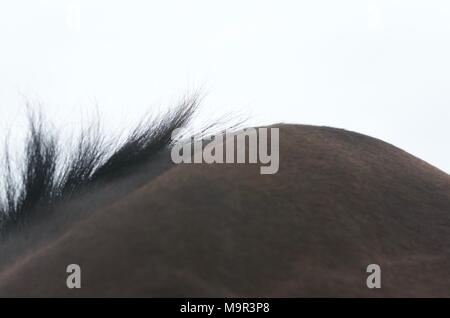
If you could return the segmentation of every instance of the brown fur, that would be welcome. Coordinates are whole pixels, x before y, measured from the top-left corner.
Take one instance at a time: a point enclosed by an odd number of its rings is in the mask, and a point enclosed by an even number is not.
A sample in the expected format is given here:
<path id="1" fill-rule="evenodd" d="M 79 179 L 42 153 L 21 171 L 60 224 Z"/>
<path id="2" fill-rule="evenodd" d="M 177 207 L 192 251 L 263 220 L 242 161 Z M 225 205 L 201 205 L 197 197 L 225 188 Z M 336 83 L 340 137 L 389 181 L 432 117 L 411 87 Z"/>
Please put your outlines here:
<path id="1" fill-rule="evenodd" d="M 260 175 L 258 165 L 226 164 L 199 164 L 164 167 L 156 178 L 146 183 L 138 173 L 108 187 L 109 199 L 70 222 L 62 223 L 51 238 L 38 240 L 31 248 L 23 248 L 0 267 L 0 297 L 27 296 L 153 296 L 251 296 L 295 297 L 336 296 L 413 297 L 450 296 L 450 176 L 401 150 L 376 139 L 347 131 L 323 127 L 280 125 L 280 171 L 274 175 Z M 78 263 L 82 270 L 82 289 L 69 291 L 65 284 L 67 264 Z M 382 271 L 382 288 L 371 290 L 366 287 L 366 266 L 371 263 L 380 264 Z M 123 191 L 115 195 L 115 187 Z"/>

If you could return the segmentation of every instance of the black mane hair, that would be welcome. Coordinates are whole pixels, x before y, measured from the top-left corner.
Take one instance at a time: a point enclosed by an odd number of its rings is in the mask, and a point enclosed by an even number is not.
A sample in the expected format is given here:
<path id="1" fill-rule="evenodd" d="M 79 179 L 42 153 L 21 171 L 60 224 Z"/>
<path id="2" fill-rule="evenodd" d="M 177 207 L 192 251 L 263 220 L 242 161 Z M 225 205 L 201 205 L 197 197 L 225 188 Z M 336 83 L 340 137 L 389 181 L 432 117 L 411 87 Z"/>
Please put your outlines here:
<path id="1" fill-rule="evenodd" d="M 186 98 L 175 108 L 157 117 L 148 117 L 140 122 L 134 130 L 122 141 L 113 142 L 105 138 L 98 127 L 94 125 L 83 131 L 71 152 L 67 154 L 62 149 L 58 135 L 47 126 L 41 113 L 29 112 L 29 129 L 23 156 L 23 161 L 19 167 L 19 175 L 13 165 L 7 144 L 5 148 L 3 162 L 3 183 L 0 189 L 0 237 L 10 232 L 19 225 L 24 225 L 37 216 L 41 216 L 44 210 L 63 200 L 71 197 L 90 185 L 116 178 L 145 162 L 164 149 L 170 149 L 173 143 L 172 133 L 175 129 L 186 127 L 190 121 L 199 104 L 199 95 L 192 97 Z"/>

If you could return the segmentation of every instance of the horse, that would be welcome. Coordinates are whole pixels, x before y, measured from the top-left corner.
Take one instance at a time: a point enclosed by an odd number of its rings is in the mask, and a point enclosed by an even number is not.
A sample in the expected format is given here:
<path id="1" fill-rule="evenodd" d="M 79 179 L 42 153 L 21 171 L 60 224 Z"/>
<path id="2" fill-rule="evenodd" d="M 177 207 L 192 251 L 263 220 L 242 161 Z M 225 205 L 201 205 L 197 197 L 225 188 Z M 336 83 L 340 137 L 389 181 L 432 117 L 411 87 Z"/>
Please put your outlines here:
<path id="1" fill-rule="evenodd" d="M 84 133 L 69 156 L 64 157 L 55 136 L 39 116 L 31 116 L 29 134 L 19 178 L 7 154 L 4 161 L 5 174 L 1 206 L 0 279 L 0 297 L 450 297 L 450 175 L 392 145 L 359 133 L 329 127 L 289 124 L 275 124 L 267 127 L 279 129 L 279 170 L 273 174 L 261 174 L 258 165 L 237 163 L 177 164 L 170 158 L 175 143 L 172 134 L 175 129 L 186 126 L 195 111 L 198 100 L 183 101 L 180 107 L 152 121 L 141 124 L 121 143 L 110 142 L 94 129 Z M 374 289 L 368 269 L 374 263 L 379 270 L 379 283 Z M 74 288 L 69 286 L 72 264 L 79 270 L 79 284 Z M 181 136 L 177 142 L 194 142 Z"/>

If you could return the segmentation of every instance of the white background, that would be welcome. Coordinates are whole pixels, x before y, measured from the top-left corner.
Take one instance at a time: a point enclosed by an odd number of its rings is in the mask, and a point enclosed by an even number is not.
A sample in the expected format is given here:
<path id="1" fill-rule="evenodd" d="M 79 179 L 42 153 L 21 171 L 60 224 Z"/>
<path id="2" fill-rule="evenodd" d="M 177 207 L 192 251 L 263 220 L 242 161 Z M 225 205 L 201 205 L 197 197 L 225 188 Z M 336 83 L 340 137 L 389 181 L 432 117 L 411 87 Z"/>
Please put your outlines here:
<path id="1" fill-rule="evenodd" d="M 209 115 L 238 112 L 253 116 L 249 125 L 286 122 L 335 126 L 368 134 L 396 145 L 450 173 L 450 149 L 448 139 L 450 135 L 450 2 L 429 0 L 347 1 L 283 1 L 241 0 L 237 1 L 189 0 L 140 1 L 86 0 L 13 0 L 0 2 L 0 136 L 10 127 L 12 134 L 20 134 L 24 126 L 22 121 L 25 101 L 41 102 L 45 111 L 57 126 L 68 129 L 93 111 L 95 104 L 108 127 L 118 127 L 138 118 L 151 109 L 161 109 L 173 103 L 186 92 L 201 88 L 208 94 L 203 104 Z"/>

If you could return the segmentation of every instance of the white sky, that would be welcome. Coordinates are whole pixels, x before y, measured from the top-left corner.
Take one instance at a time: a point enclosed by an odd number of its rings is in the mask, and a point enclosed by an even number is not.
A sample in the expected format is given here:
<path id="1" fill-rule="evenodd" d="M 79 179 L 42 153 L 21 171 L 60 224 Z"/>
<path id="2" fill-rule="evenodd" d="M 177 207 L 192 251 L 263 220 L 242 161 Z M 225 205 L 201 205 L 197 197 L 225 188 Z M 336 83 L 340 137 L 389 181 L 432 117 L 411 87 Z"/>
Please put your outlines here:
<path id="1" fill-rule="evenodd" d="M 287 122 L 335 126 L 364 133 L 392 143 L 450 173 L 450 149 L 448 141 L 450 134 L 450 2 L 429 0 L 347 1 L 283 1 L 241 0 L 237 1 L 189 0 L 139 1 L 85 0 L 15 0 L 0 2 L 0 131 L 10 125 L 15 133 L 24 128 L 19 119 L 24 115 L 24 99 L 43 102 L 45 111 L 63 127 L 76 122 L 97 103 L 108 124 L 119 125 L 138 118 L 152 106 L 162 106 L 175 101 L 187 91 L 203 87 L 208 94 L 204 104 L 210 115 L 239 111 L 253 116 L 251 124 Z"/>

